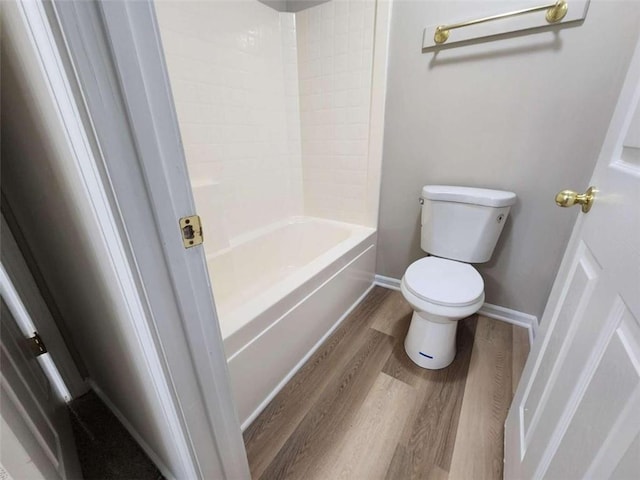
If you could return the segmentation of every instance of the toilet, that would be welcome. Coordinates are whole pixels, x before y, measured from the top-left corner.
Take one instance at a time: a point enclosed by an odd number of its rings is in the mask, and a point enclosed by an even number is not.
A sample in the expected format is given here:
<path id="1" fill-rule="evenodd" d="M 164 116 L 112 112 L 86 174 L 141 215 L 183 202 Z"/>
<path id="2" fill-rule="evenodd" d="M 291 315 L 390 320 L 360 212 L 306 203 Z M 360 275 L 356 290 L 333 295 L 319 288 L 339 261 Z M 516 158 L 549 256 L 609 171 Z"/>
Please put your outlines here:
<path id="1" fill-rule="evenodd" d="M 417 260 L 408 267 L 401 281 L 401 292 L 414 311 L 404 345 L 407 354 L 418 366 L 429 369 L 439 369 L 447 367 L 455 357 L 455 339 L 458 320 L 465 318 L 477 312 L 484 304 L 484 283 L 480 273 L 470 264 L 487 262 L 491 257 L 510 210 L 516 199 L 516 194 L 505 191 L 455 186 L 428 185 L 422 188 L 421 237 L 421 247 L 429 256 Z"/>

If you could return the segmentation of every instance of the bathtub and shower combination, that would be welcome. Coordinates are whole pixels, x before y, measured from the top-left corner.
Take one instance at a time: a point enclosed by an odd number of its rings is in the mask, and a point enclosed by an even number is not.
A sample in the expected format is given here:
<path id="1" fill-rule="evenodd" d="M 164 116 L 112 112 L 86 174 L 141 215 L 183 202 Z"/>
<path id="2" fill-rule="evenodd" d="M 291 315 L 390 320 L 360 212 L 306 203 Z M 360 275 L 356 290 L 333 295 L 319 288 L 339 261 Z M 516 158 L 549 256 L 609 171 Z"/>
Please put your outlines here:
<path id="1" fill-rule="evenodd" d="M 204 248 L 238 415 L 244 430 L 373 286 L 376 252 L 376 225 L 381 167 L 389 3 L 372 0 L 331 0 L 297 12 L 279 12 L 255 0 L 221 0 L 213 2 L 156 2 L 156 12 L 196 207 L 204 226 Z"/>
<path id="2" fill-rule="evenodd" d="M 246 428 L 304 362 L 369 290 L 373 283 L 375 260 L 375 229 L 366 227 L 312 217 L 293 217 L 268 226 L 240 239 L 228 248 L 206 255 L 229 367 L 232 387 L 242 428 Z"/>

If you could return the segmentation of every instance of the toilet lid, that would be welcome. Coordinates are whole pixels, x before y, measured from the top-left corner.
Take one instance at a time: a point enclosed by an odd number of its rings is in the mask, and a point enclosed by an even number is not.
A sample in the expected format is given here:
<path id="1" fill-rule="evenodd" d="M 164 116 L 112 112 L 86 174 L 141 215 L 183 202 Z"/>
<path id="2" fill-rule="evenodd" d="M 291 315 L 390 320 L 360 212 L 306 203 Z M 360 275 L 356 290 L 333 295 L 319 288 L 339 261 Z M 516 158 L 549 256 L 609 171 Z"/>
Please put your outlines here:
<path id="1" fill-rule="evenodd" d="M 409 266 L 404 276 L 405 285 L 409 291 L 418 297 L 435 304 L 446 306 L 466 306 L 477 302 L 483 294 L 484 284 L 482 277 L 471 265 L 451 260 L 434 257 L 426 257 L 415 262 Z"/>

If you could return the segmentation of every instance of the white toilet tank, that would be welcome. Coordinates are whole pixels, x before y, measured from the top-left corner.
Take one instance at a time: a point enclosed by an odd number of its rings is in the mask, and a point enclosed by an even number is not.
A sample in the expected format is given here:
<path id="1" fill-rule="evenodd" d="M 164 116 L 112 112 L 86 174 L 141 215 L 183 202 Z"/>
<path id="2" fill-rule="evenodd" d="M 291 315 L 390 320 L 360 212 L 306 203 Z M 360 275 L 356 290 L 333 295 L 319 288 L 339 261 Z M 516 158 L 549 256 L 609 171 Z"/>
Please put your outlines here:
<path id="1" fill-rule="evenodd" d="M 505 223 L 511 207 L 516 201 L 515 193 L 505 191 L 453 186 L 428 185 L 422 188 L 423 205 L 422 210 L 421 249 L 434 256 L 470 263 L 479 263 L 486 262 L 490 259 Z"/>

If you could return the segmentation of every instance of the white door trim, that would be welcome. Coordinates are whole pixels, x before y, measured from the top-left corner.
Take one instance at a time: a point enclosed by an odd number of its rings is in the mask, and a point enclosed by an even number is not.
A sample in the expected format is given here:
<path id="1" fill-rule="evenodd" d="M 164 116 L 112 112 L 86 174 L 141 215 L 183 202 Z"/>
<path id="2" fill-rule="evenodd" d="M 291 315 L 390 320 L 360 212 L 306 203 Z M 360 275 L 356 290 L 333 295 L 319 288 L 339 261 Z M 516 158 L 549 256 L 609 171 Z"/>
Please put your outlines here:
<path id="1" fill-rule="evenodd" d="M 77 2 L 53 1 L 52 7 L 78 83 L 81 87 L 86 115 L 100 148 L 100 156 L 95 159 L 104 171 L 100 188 L 106 187 L 105 209 L 111 203 L 117 216 L 98 217 L 115 233 L 108 246 L 130 270 L 119 272 L 137 302 L 136 329 L 150 335 L 139 345 L 154 363 L 151 375 L 164 390 L 158 392 L 172 421 L 183 464 L 182 478 L 250 478 L 248 464 L 229 384 L 227 365 L 202 247 L 184 249 L 178 226 L 179 217 L 193 214 L 195 210 L 152 2 Z M 91 196 L 102 196 L 101 190 L 89 191 Z"/>
<path id="2" fill-rule="evenodd" d="M 181 472 L 170 472 L 164 465 L 157 465 L 169 479 L 179 473 L 195 479 L 198 475 L 197 465 L 193 457 L 188 432 L 181 421 L 176 402 L 176 393 L 172 392 L 152 330 L 153 321 L 144 302 L 145 296 L 139 287 L 135 265 L 125 247 L 127 237 L 122 235 L 107 192 L 108 182 L 98 167 L 103 162 L 94 155 L 92 144 L 82 121 L 82 117 L 60 53 L 43 3 L 37 2 L 17 2 L 21 15 L 30 32 L 33 46 L 38 53 L 43 75 L 48 80 L 49 92 L 57 108 L 60 122 L 64 127 L 68 141 L 74 154 L 73 159 L 74 165 L 83 181 L 80 187 L 91 201 L 91 205 L 103 241 L 110 254 L 108 261 L 118 280 L 120 292 L 127 305 L 132 329 L 136 336 L 138 345 L 146 364 L 146 368 L 162 408 L 166 423 L 172 432 L 175 442 L 174 446 L 182 461 Z"/>

